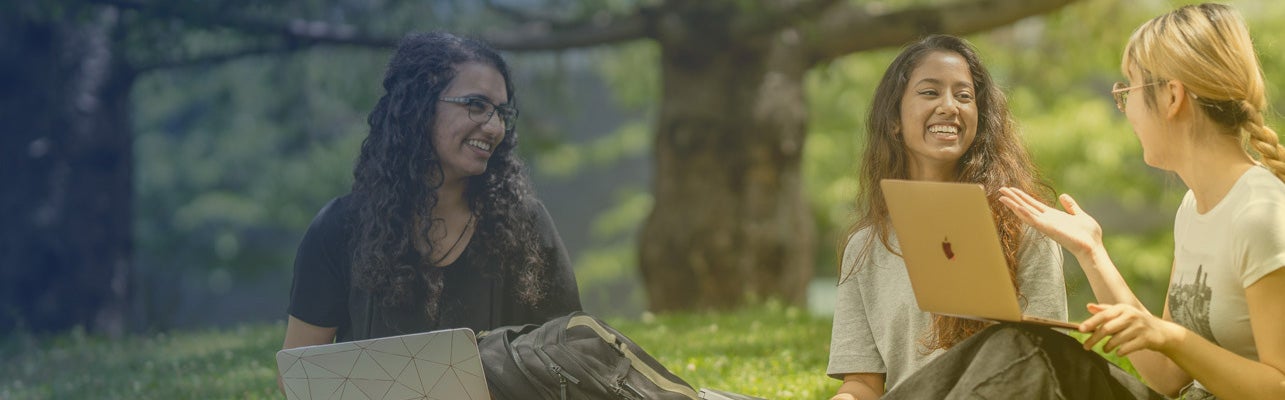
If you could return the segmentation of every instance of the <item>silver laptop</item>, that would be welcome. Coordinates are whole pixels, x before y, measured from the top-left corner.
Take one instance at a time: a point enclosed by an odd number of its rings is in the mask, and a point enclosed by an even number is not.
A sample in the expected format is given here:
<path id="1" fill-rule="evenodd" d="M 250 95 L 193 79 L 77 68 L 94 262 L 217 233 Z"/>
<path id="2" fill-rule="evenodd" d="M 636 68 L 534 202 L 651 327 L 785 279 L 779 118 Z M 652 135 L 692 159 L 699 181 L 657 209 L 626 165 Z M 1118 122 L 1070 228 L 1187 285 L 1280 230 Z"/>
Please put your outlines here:
<path id="1" fill-rule="evenodd" d="M 276 357 L 287 399 L 292 400 L 404 399 L 489 400 L 490 397 L 481 363 L 475 335 L 470 329 L 461 328 L 408 335 L 288 349 L 277 352 Z"/>
<path id="2" fill-rule="evenodd" d="M 933 313 L 975 319 L 1029 323 L 1060 328 L 1076 329 L 1078 325 L 1069 322 L 1023 315 L 1007 268 L 992 212 L 982 186 L 978 184 L 952 183 L 884 179 L 880 182 L 919 309 Z"/>
<path id="3" fill-rule="evenodd" d="M 707 388 L 700 388 L 698 395 L 699 400 L 768 400 L 763 398 L 745 395 L 737 393 L 729 392 Z"/>

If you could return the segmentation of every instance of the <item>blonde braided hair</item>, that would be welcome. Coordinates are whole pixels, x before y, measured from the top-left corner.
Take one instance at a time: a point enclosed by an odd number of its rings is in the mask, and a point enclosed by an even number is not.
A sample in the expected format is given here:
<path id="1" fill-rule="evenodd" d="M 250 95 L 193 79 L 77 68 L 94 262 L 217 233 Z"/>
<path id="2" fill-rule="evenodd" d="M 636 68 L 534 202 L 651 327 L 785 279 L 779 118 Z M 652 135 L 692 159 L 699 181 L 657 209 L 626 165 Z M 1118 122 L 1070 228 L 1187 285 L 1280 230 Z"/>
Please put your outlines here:
<path id="1" fill-rule="evenodd" d="M 1239 136 L 1246 131 L 1249 135 L 1249 147 L 1259 154 L 1262 163 L 1278 178 L 1285 182 L 1285 151 L 1275 131 L 1265 125 L 1264 114 L 1267 106 L 1266 89 L 1260 64 L 1244 20 L 1234 8 L 1220 4 L 1207 3 L 1186 6 L 1148 21 L 1135 31 L 1127 44 L 1121 70 L 1126 74 L 1133 70 L 1139 71 L 1149 81 L 1173 79 L 1184 83 L 1202 110 L 1215 122 L 1228 128 L 1227 133 Z M 1155 86 L 1144 88 L 1148 105 L 1155 105 Z"/>
<path id="2" fill-rule="evenodd" d="M 1249 133 L 1252 148 L 1261 155 L 1261 162 L 1266 166 L 1281 180 L 1285 182 L 1285 146 L 1281 145 L 1277 133 L 1265 124 L 1263 114 L 1260 108 L 1256 107 L 1248 101 L 1241 101 L 1241 106 L 1247 117 L 1240 127 Z"/>

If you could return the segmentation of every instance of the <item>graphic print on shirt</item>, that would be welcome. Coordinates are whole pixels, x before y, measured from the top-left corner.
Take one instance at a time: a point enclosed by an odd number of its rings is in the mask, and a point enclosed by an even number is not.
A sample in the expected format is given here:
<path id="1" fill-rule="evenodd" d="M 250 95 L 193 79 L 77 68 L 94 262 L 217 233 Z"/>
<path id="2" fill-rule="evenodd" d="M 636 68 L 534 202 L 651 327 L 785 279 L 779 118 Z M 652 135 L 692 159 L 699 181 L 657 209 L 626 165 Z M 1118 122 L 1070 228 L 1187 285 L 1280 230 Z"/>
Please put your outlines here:
<path id="1" fill-rule="evenodd" d="M 1197 268 L 1195 277 L 1188 281 L 1186 276 L 1179 276 L 1169 289 L 1168 306 L 1173 321 L 1187 328 L 1214 343 L 1218 343 L 1214 338 L 1209 322 L 1209 310 L 1212 298 L 1212 290 L 1207 281 L 1208 274 L 1203 272 L 1203 264 Z"/>

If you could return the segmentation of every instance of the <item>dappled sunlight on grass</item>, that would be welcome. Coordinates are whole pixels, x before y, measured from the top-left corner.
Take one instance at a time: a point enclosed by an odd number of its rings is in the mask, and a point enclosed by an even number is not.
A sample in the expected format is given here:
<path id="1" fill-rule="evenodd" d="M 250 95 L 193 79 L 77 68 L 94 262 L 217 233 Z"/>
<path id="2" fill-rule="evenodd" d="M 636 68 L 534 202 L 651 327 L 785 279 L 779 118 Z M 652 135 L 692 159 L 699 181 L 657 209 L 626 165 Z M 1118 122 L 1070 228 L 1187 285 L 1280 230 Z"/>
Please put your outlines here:
<path id="1" fill-rule="evenodd" d="M 809 315 L 805 310 L 770 302 L 765 305 L 747 308 L 727 313 L 701 313 L 662 315 L 637 321 L 609 321 L 681 377 L 697 388 L 704 387 L 733 391 L 768 398 L 798 399 L 825 398 L 838 386 L 838 382 L 825 376 L 824 371 L 828 358 L 830 330 L 830 318 Z"/>
<path id="2" fill-rule="evenodd" d="M 46 338 L 23 335 L 5 338 L 0 346 L 0 357 L 8 361 L 0 366 L 0 399 L 92 398 L 99 399 L 241 398 L 246 399 L 276 398 L 274 352 L 280 345 L 284 327 L 279 324 L 262 324 L 220 331 L 183 332 L 130 337 L 114 341 L 77 332 Z"/>
<path id="3" fill-rule="evenodd" d="M 76 332 L 49 337 L 16 335 L 0 339 L 0 391 L 0 400 L 46 399 L 224 399 L 279 399 L 275 384 L 275 353 L 280 346 L 285 326 L 277 323 L 246 325 L 218 331 L 173 332 L 112 340 Z M 611 319 L 607 322 L 632 339 L 672 371 L 696 388 L 707 387 L 775 399 L 827 399 L 840 383 L 825 376 L 832 325 L 829 316 L 813 316 L 805 310 L 770 301 L 763 304 L 727 312 L 680 313 L 657 315 L 646 314 L 640 319 Z M 1128 365 L 1124 358 L 1106 355 L 1113 362 Z"/>
<path id="4" fill-rule="evenodd" d="M 173 399 L 196 398 L 279 399 L 275 384 L 275 352 L 279 349 L 284 329 L 282 324 L 256 324 L 216 331 L 173 332 L 112 340 L 76 332 L 49 337 L 18 335 L 0 339 L 0 386 L 0 399 Z M 804 310 L 772 303 L 726 313 L 690 313 L 648 316 L 638 320 L 614 319 L 611 323 L 693 386 L 735 391 L 770 398 L 824 398 L 837 382 L 823 376 L 828 351 L 830 319 L 811 316 Z"/>

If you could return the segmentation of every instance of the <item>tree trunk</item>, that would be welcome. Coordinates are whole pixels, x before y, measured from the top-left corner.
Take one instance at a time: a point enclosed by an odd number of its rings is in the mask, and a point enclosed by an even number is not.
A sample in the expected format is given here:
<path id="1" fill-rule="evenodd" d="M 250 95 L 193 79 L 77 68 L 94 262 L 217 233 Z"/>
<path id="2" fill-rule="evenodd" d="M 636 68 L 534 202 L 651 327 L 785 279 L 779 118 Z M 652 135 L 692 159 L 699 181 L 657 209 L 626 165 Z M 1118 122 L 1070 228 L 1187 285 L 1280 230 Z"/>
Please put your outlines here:
<path id="1" fill-rule="evenodd" d="M 41 332 L 82 326 L 91 331 L 117 335 L 125 331 L 132 252 L 132 143 L 128 95 L 134 77 L 122 65 L 112 41 L 118 24 L 116 10 L 104 7 L 85 16 L 57 20 L 19 19 L 3 23 L 0 48 L 5 60 L 0 75 L 6 89 L 0 96 L 0 119 L 8 131 L 0 135 L 0 144 L 7 187 L 0 196 L 0 312 L 0 333 L 18 329 Z"/>
<path id="2" fill-rule="evenodd" d="M 801 158 L 808 120 L 802 83 L 808 57 L 800 53 L 796 35 L 791 30 L 757 40 L 701 34 L 673 40 L 661 38 L 663 86 L 655 149 L 654 207 L 641 233 L 640 267 L 653 312 L 705 308 L 724 309 L 742 305 L 753 299 L 776 298 L 802 306 L 813 269 L 813 224 L 802 189 Z"/>

